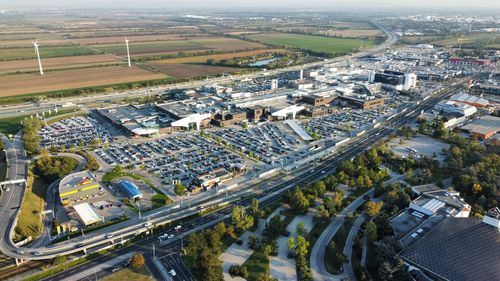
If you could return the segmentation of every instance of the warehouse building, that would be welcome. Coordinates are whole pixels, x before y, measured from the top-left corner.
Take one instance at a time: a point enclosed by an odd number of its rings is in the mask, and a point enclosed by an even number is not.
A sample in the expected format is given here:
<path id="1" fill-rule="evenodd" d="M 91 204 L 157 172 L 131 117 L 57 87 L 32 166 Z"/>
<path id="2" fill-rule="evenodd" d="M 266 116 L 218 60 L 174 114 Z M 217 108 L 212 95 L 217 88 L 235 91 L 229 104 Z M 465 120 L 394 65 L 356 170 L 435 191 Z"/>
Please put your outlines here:
<path id="1" fill-rule="evenodd" d="M 139 190 L 139 189 L 133 182 L 129 181 L 122 181 L 118 183 L 118 185 L 119 189 L 126 195 L 128 199 L 133 200 L 133 201 L 138 200 L 142 198 L 142 194 Z"/>
<path id="2" fill-rule="evenodd" d="M 94 176 L 90 171 L 83 171 L 68 175 L 61 180 L 59 184 L 59 192 L 60 202 L 64 205 L 73 205 L 78 202 L 104 194 L 104 191 Z"/>
<path id="3" fill-rule="evenodd" d="M 86 226 L 99 222 L 103 221 L 103 217 L 97 213 L 97 212 L 94 207 L 90 204 L 86 202 L 78 204 L 77 204 L 73 206 L 73 208 L 77 214 L 84 225 Z"/>
<path id="4" fill-rule="evenodd" d="M 482 219 L 475 217 L 466 218 L 448 217 L 436 224 L 416 241 L 399 254 L 406 263 L 421 270 L 434 280 L 441 280 L 466 281 L 470 280 L 481 281 L 500 280 L 500 269 L 499 265 L 500 257 L 500 211 L 497 207 L 489 210 Z"/>
<path id="5" fill-rule="evenodd" d="M 488 115 L 475 120 L 469 124 L 466 125 L 460 128 L 469 133 L 474 137 L 477 137 L 478 139 L 485 140 L 491 137 L 500 131 L 500 118 L 498 117 Z"/>

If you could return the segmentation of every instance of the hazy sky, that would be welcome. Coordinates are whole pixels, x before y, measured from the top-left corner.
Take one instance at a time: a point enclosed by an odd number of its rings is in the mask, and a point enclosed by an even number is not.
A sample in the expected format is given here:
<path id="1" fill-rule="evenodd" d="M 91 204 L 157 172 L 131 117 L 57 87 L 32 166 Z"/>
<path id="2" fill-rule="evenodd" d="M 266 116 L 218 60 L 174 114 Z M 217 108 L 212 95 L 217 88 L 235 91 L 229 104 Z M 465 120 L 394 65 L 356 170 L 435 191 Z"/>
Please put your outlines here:
<path id="1" fill-rule="evenodd" d="M 218 9 L 225 8 L 229 9 L 248 8 L 301 9 L 322 9 L 335 10 L 335 8 L 350 8 L 354 9 L 371 8 L 389 8 L 389 9 L 410 7 L 413 8 L 423 8 L 427 7 L 440 8 L 449 8 L 454 10 L 462 8 L 472 8 L 488 10 L 500 15 L 500 0 L 401 0 L 249 0 L 154 0 L 0 0 L 0 8 L 19 7 L 67 7 L 76 8 L 107 7 L 126 8 L 130 7 L 155 8 L 209 8 Z"/>

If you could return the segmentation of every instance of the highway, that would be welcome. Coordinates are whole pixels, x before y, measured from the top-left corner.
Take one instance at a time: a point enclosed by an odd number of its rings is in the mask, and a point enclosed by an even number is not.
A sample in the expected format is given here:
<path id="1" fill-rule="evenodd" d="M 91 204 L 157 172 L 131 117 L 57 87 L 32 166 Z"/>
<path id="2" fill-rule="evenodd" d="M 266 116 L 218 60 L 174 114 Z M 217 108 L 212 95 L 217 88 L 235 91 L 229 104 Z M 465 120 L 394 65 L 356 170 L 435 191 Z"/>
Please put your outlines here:
<path id="1" fill-rule="evenodd" d="M 249 207 L 253 197 L 260 200 L 262 208 L 280 198 L 285 190 L 321 179 L 325 177 L 334 170 L 339 163 L 352 158 L 378 142 L 392 133 L 399 127 L 416 118 L 421 110 L 427 110 L 440 100 L 448 96 L 461 85 L 457 85 L 446 90 L 430 98 L 416 106 L 408 113 L 401 113 L 384 124 L 381 129 L 373 129 L 357 139 L 349 146 L 332 157 L 321 163 L 316 165 L 312 171 L 305 173 L 299 175 L 293 179 L 273 186 L 267 190 L 262 189 L 255 191 L 255 196 L 247 196 L 234 204 Z M 132 251 L 138 251 L 146 253 L 151 257 L 153 244 L 156 243 L 156 256 L 160 257 L 174 253 L 180 249 L 180 235 L 185 237 L 189 234 L 211 226 L 221 221 L 228 221 L 233 207 L 230 205 L 226 207 L 208 215 L 194 219 L 184 223 L 181 230 L 174 239 L 168 240 L 163 246 L 159 246 L 157 235 L 166 232 L 164 231 L 156 234 L 124 248 L 115 251 L 111 253 L 74 268 L 78 271 L 81 266 L 91 267 L 104 261 Z M 350 207 L 346 208 L 343 212 L 345 214 L 352 212 L 363 203 L 363 195 L 351 203 Z M 71 275 L 65 271 L 46 280 L 62 280 Z M 161 274 L 153 269 L 154 265 L 149 266 L 155 276 L 161 277 Z M 172 234 L 172 229 L 165 231 Z M 105 275 L 105 273 L 96 273 L 101 274 Z M 371 190 L 366 193 L 373 192 Z"/>
<path id="2" fill-rule="evenodd" d="M 2 195 L 0 200 L 2 208 L 0 223 L 6 227 L 1 229 L 0 251 L 7 255 L 17 259 L 39 260 L 53 258 L 57 256 L 71 254 L 106 244 L 113 243 L 118 239 L 148 231 L 150 227 L 170 222 L 199 212 L 196 207 L 161 210 L 149 215 L 146 221 L 136 218 L 108 227 L 104 230 L 93 232 L 82 237 L 46 246 L 41 243 L 35 243 L 29 248 L 22 249 L 16 246 L 12 240 L 16 221 L 23 195 L 24 187 L 17 185 L 8 187 L 10 191 Z M 27 179 L 27 161 L 21 139 L 21 131 L 15 137 L 12 144 L 5 138 L 9 165 L 8 174 L 8 179 Z M 295 66 L 290 68 L 270 71 L 269 76 L 284 72 L 302 69 L 306 67 L 318 66 L 337 61 L 363 56 L 386 49 L 397 41 L 397 36 L 380 25 L 376 24 L 389 36 L 385 42 L 367 51 L 303 66 Z M 213 200 L 209 200 L 208 204 L 237 201 L 241 196 L 251 197 L 263 191 L 257 186 L 233 193 L 229 196 L 221 195 Z M 78 104 L 87 101 L 92 102 L 105 99 L 106 100 L 114 99 L 115 95 L 100 96 L 75 98 Z M 284 190 L 282 186 L 296 186 L 297 182 L 293 180 L 287 184 L 279 183 L 273 190 Z M 115 94 L 119 97 L 133 97 L 130 92 Z M 194 87 L 185 85 L 176 85 L 171 87 Z M 348 154 L 348 159 L 360 151 L 355 150 L 354 154 Z M 138 91 L 137 95 L 143 95 L 147 91 Z M 60 100 L 61 104 L 72 100 L 71 99 Z M 199 85 L 206 84 L 206 81 L 198 81 Z M 2 112 L 8 112 L 8 108 L 4 108 Z M 109 233 L 113 233 L 113 237 L 107 237 Z M 267 75 L 261 72 L 254 75 Z M 14 109 L 19 110 L 20 106 L 16 105 Z M 159 88 L 160 92 L 166 88 Z"/>
<path id="3" fill-rule="evenodd" d="M 397 42 L 398 36 L 376 21 L 371 22 L 386 34 L 387 38 L 383 43 L 372 48 L 360 52 L 307 64 L 294 66 L 273 70 L 260 71 L 249 74 L 227 77 L 220 77 L 203 80 L 192 81 L 162 86 L 152 87 L 146 89 L 130 90 L 126 91 L 102 94 L 86 96 L 68 97 L 56 99 L 49 98 L 49 101 L 42 103 L 27 103 L 4 106 L 0 107 L 0 118 L 34 114 L 38 112 L 47 111 L 55 106 L 60 106 L 69 103 L 81 105 L 98 102 L 102 103 L 111 102 L 118 102 L 126 99 L 145 97 L 149 95 L 157 95 L 170 90 L 196 88 L 208 84 L 237 82 L 236 81 L 247 78 L 251 79 L 255 78 L 278 75 L 278 74 L 310 68 L 357 58 L 369 55 L 383 51 L 387 49 Z"/>

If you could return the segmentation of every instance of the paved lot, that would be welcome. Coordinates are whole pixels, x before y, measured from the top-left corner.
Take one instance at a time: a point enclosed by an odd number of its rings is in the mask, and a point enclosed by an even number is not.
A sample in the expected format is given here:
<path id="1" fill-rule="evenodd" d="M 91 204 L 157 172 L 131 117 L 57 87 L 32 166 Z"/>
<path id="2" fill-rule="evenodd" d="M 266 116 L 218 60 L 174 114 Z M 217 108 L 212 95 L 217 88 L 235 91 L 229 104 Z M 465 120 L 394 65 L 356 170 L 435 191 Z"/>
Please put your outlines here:
<path id="1" fill-rule="evenodd" d="M 428 136 L 418 135 L 413 138 L 409 140 L 403 140 L 403 144 L 399 144 L 399 138 L 395 138 L 389 143 L 389 147 L 393 150 L 395 154 L 406 157 L 408 157 L 410 153 L 406 148 L 407 147 L 414 149 L 417 151 L 416 155 L 424 155 L 432 158 L 434 153 L 435 153 L 437 160 L 443 163 L 445 157 L 441 153 L 444 149 L 448 149 L 449 145 L 445 143 L 435 139 Z"/>
<path id="2" fill-rule="evenodd" d="M 270 275 L 275 278 L 279 280 L 297 280 L 296 268 L 296 264 L 294 259 L 290 259 L 287 257 L 288 253 L 288 249 L 287 242 L 289 237 L 281 236 L 278 238 L 279 250 L 278 256 L 274 256 L 270 257 Z M 307 214 L 305 215 L 300 215 L 295 217 L 292 221 L 287 227 L 287 230 L 291 233 L 291 237 L 297 237 L 295 231 L 296 227 L 300 222 L 304 222 L 305 229 L 308 233 L 312 229 L 313 225 L 313 214 Z"/>

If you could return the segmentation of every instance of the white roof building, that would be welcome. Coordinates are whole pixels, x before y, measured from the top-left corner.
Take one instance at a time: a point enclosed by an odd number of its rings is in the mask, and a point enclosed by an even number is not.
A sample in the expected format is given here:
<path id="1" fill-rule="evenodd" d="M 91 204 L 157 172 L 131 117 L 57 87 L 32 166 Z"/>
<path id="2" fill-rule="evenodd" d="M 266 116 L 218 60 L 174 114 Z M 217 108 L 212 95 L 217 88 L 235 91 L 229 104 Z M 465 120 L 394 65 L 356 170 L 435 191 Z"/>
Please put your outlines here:
<path id="1" fill-rule="evenodd" d="M 441 101 L 433 107 L 437 111 L 448 113 L 459 113 L 467 117 L 472 115 L 477 112 L 477 111 L 476 107 L 467 104 L 463 104 L 455 101 L 447 100 L 449 101 Z"/>
<path id="2" fill-rule="evenodd" d="M 74 209 L 84 224 L 85 225 L 89 225 L 102 221 L 102 216 L 99 215 L 96 211 L 89 203 L 85 202 L 85 203 L 78 204 L 73 206 Z"/>

